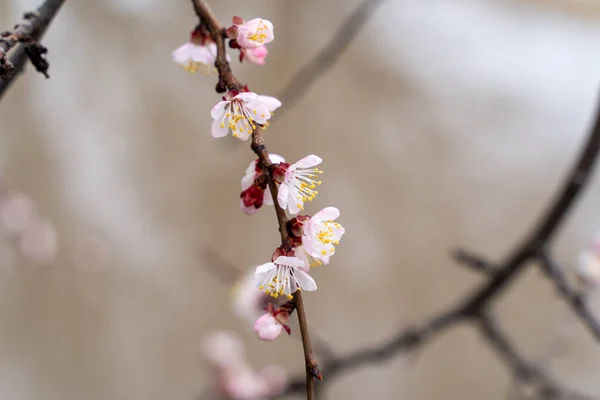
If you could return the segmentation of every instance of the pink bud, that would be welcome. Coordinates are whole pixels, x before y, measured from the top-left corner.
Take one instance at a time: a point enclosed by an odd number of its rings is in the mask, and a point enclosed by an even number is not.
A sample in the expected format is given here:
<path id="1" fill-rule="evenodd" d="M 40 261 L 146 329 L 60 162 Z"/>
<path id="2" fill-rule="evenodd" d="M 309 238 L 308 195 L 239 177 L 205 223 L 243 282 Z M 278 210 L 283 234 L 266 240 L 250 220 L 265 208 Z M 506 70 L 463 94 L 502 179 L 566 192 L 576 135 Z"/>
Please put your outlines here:
<path id="1" fill-rule="evenodd" d="M 246 49 L 242 50 L 242 55 L 241 59 L 257 65 L 265 65 L 265 59 L 268 54 L 268 49 L 263 45 L 256 48 L 250 49 Z"/>
<path id="2" fill-rule="evenodd" d="M 37 219 L 37 208 L 32 199 L 21 191 L 11 191 L 0 198 L 0 228 L 10 234 L 18 234 L 28 229 Z"/>
<path id="3" fill-rule="evenodd" d="M 23 256 L 33 262 L 40 263 L 49 263 L 55 259 L 58 249 L 58 242 L 56 230 L 50 222 L 43 220 L 38 220 L 25 231 L 23 231 L 18 239 L 18 247 Z"/>
<path id="4" fill-rule="evenodd" d="M 235 25 L 240 25 L 245 23 L 245 20 L 242 18 L 238 16 L 234 16 L 233 18 L 232 16 L 232 23 Z"/>
<path id="5" fill-rule="evenodd" d="M 254 325 L 254 329 L 259 339 L 266 341 L 271 341 L 277 338 L 281 334 L 283 327 L 281 323 L 279 323 L 273 315 L 268 312 L 257 319 Z"/>

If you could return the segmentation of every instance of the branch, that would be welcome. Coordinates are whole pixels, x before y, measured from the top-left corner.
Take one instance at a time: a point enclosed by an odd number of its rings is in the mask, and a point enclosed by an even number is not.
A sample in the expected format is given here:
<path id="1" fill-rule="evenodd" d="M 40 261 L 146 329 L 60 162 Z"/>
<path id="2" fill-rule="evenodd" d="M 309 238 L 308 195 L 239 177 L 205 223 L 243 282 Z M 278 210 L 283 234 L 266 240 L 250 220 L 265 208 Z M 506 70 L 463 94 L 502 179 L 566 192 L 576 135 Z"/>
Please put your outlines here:
<path id="1" fill-rule="evenodd" d="M 463 249 L 456 249 L 452 254 L 452 258 L 458 263 L 476 272 L 484 274 L 491 277 L 495 275 L 499 269 L 498 266 L 488 261 L 482 257 L 469 252 Z"/>
<path id="2" fill-rule="evenodd" d="M 594 337 L 598 341 L 600 341 L 600 323 L 586 304 L 584 295 L 573 288 L 562 271 L 560 266 L 557 265 L 547 253 L 540 254 L 540 266 L 542 270 L 553 283 L 555 286 L 559 295 L 568 303 L 572 310 L 579 318 L 582 323 Z"/>
<path id="3" fill-rule="evenodd" d="M 539 398 L 556 399 L 586 400 L 590 400 L 593 398 L 573 392 L 560 386 L 540 368 L 534 364 L 527 362 L 518 352 L 510 340 L 501 330 L 491 315 L 487 314 L 481 314 L 478 318 L 480 332 L 513 373 L 518 381 L 528 383 L 535 383 Z"/>
<path id="4" fill-rule="evenodd" d="M 22 22 L 18 24 L 14 32 L 0 40 L 0 101 L 6 91 L 21 73 L 22 73 L 28 57 L 25 44 L 21 44 L 9 60 L 5 60 L 8 53 L 18 42 L 39 42 L 43 36 L 53 19 L 54 19 L 65 0 L 47 0 L 33 13 L 26 13 Z"/>
<path id="5" fill-rule="evenodd" d="M 226 32 L 217 20 L 205 0 L 192 0 L 194 9 L 202 24 L 208 28 L 217 46 L 217 55 L 215 65 L 219 74 L 219 82 L 217 87 L 223 87 L 233 91 L 240 91 L 242 86 L 233 74 L 226 57 L 225 42 Z M 307 400 L 311 400 L 315 398 L 314 378 L 323 379 L 317 362 L 313 354 L 308 328 L 307 320 L 301 290 L 294 292 L 293 300 L 296 307 L 302 340 L 305 359 Z M 265 143 L 258 129 L 254 128 L 252 135 L 251 149 L 255 152 L 267 174 L 268 184 L 273 199 L 277 199 L 278 188 L 273 178 L 270 168 L 271 164 Z M 286 227 L 288 220 L 284 211 L 275 200 L 274 205 L 278 221 L 282 248 L 291 248 Z"/>
<path id="6" fill-rule="evenodd" d="M 504 337 L 488 315 L 492 300 L 496 297 L 529 265 L 528 261 L 542 257 L 543 265 L 547 273 L 556 284 L 560 294 L 566 299 L 597 340 L 600 341 L 600 325 L 585 306 L 582 298 L 571 289 L 561 272 L 544 255 L 546 249 L 561 223 L 588 182 L 600 150 L 600 102 L 596 112 L 595 121 L 586 143 L 565 183 L 546 213 L 538 223 L 532 234 L 522 242 L 502 266 L 496 267 L 493 275 L 462 302 L 423 324 L 421 329 L 400 331 L 394 340 L 375 347 L 369 350 L 359 350 L 351 354 L 329 361 L 323 369 L 331 378 L 344 370 L 384 360 L 399 352 L 417 348 L 424 344 L 422 337 L 423 332 L 440 333 L 451 325 L 467 319 L 478 321 L 481 332 L 502 356 L 509 368 L 514 370 L 515 375 L 528 380 L 541 380 L 541 394 L 546 398 L 589 399 L 587 397 L 559 390 L 559 385 L 553 383 L 544 373 L 522 359 L 516 352 L 508 340 Z M 463 252 L 458 254 L 460 261 L 479 270 L 486 270 L 490 264 L 481 258 Z M 286 393 L 293 393 L 297 386 L 298 380 L 294 380 Z"/>

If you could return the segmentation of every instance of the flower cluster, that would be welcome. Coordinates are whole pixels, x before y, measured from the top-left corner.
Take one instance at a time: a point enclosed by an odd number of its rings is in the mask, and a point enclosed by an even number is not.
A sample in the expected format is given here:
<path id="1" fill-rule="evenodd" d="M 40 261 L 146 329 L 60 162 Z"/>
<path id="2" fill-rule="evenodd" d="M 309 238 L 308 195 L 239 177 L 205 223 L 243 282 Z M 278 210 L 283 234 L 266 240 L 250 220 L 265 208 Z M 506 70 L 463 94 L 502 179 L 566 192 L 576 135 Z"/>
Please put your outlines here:
<path id="1" fill-rule="evenodd" d="M 217 54 L 217 49 L 223 50 L 222 42 L 217 46 L 207 27 L 201 23 L 193 31 L 190 41 L 172 53 L 174 60 L 190 71 L 201 70 L 208 73 L 219 67 L 218 93 L 225 93 L 222 99 L 211 110 L 212 123 L 211 133 L 216 139 L 229 135 L 245 142 L 253 137 L 253 148 L 259 158 L 249 164 L 241 181 L 240 206 L 243 213 L 253 216 L 264 204 L 276 206 L 281 226 L 285 223 L 286 232 L 282 232 L 282 243 L 271 256 L 271 261 L 257 267 L 252 282 L 254 292 L 248 292 L 245 284 L 239 290 L 237 306 L 246 318 L 251 315 L 254 320 L 254 330 L 261 340 L 273 340 L 283 331 L 290 332 L 287 322 L 295 307 L 293 302 L 294 294 L 297 290 L 313 291 L 317 289 L 317 283 L 309 274 L 311 266 L 328 264 L 345 229 L 335 221 L 339 216 L 339 210 L 334 207 L 327 207 L 313 215 L 299 215 L 306 203 L 316 199 L 321 181 L 319 177 L 324 172 L 318 168 L 323 160 L 318 156 L 311 154 L 294 163 L 287 163 L 281 155 L 267 154 L 257 128 L 266 128 L 273 114 L 282 104 L 277 98 L 256 94 L 232 79 L 228 68 L 222 68 L 226 55 Z M 265 45 L 274 39 L 272 22 L 259 18 L 246 21 L 239 17 L 234 17 L 232 26 L 223 30 L 223 36 L 218 40 L 229 40 L 229 48 L 240 50 L 239 60 L 263 65 L 268 52 Z M 286 211 L 293 216 L 283 220 Z"/>
<path id="2" fill-rule="evenodd" d="M 265 45 L 274 39 L 273 26 L 271 22 L 265 19 L 257 18 L 246 22 L 241 17 L 233 17 L 233 25 L 224 32 L 230 40 L 229 47 L 239 50 L 239 62 L 245 61 L 258 65 L 264 65 L 268 50 Z M 189 41 L 172 52 L 173 61 L 180 65 L 187 71 L 192 73 L 199 71 L 208 74 L 216 72 L 215 64 L 217 56 L 217 47 L 206 25 L 200 24 L 192 32 Z"/>

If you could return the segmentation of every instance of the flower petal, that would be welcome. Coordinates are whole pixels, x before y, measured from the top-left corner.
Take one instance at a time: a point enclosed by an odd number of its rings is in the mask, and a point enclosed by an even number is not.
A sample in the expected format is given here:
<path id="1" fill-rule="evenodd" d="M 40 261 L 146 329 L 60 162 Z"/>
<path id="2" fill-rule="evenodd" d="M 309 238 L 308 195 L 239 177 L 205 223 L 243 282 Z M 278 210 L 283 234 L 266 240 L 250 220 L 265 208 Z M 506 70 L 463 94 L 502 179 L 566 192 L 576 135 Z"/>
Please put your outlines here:
<path id="1" fill-rule="evenodd" d="M 319 157 L 311 154 L 298 161 L 298 162 L 294 164 L 299 168 L 308 168 L 313 167 L 320 164 L 323 160 Z"/>
<path id="2" fill-rule="evenodd" d="M 312 220 L 313 218 L 317 224 L 319 220 L 324 220 L 326 221 L 330 220 L 334 220 L 338 218 L 340 214 L 339 210 L 335 207 L 327 207 L 314 214 L 312 218 Z"/>
<path id="3" fill-rule="evenodd" d="M 276 163 L 281 163 L 285 162 L 285 160 L 282 156 L 277 154 L 271 153 L 269 156 L 270 161 L 275 164 Z"/>
<path id="4" fill-rule="evenodd" d="M 226 106 L 231 102 L 228 101 L 222 101 L 218 103 L 211 109 L 211 116 L 213 119 L 222 118 L 225 111 Z"/>
<path id="5" fill-rule="evenodd" d="M 276 264 L 297 268 L 302 267 L 304 266 L 304 262 L 298 258 L 297 257 L 279 256 L 275 261 L 274 263 Z"/>
<path id="6" fill-rule="evenodd" d="M 283 105 L 282 104 L 277 98 L 270 96 L 263 95 L 259 95 L 259 96 L 258 100 L 265 105 L 270 112 L 273 112 Z"/>
<path id="7" fill-rule="evenodd" d="M 294 273 L 295 277 L 303 291 L 314 291 L 318 288 L 317 287 L 316 283 L 312 277 L 306 273 L 300 270 L 296 270 Z"/>
<path id="8" fill-rule="evenodd" d="M 195 45 L 189 42 L 184 44 L 172 52 L 172 57 L 173 61 L 179 64 L 184 65 L 188 63 L 191 59 L 191 53 Z"/>
<path id="9" fill-rule="evenodd" d="M 213 137 L 218 138 L 226 136 L 229 130 L 228 125 L 223 123 L 218 119 L 214 119 L 214 120 L 211 127 L 211 133 Z"/>
<path id="10" fill-rule="evenodd" d="M 281 184 L 279 188 L 277 200 L 281 208 L 286 209 L 288 204 L 289 188 L 286 184 Z"/>
<path id="11" fill-rule="evenodd" d="M 266 263 L 257 267 L 255 271 L 255 275 L 260 274 L 271 271 L 272 270 L 275 268 L 275 263 L 271 262 L 267 263 Z"/>

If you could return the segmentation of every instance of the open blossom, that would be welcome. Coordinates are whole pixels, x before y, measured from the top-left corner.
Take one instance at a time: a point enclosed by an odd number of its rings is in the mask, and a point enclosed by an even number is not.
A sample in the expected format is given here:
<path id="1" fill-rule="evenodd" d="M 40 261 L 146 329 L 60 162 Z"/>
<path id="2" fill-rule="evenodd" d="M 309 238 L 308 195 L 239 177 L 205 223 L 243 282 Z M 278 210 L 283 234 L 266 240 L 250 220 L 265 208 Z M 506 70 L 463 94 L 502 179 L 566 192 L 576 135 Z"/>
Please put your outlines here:
<path id="1" fill-rule="evenodd" d="M 289 299 L 293 298 L 292 294 L 297 290 L 313 291 L 317 289 L 316 283 L 310 275 L 300 269 L 305 266 L 302 261 L 295 257 L 280 256 L 274 262 L 270 262 L 257 267 L 255 274 L 259 285 L 259 289 L 275 298 L 284 295 Z"/>
<path id="2" fill-rule="evenodd" d="M 254 48 L 241 49 L 240 57 L 240 61 L 247 61 L 253 64 L 260 65 L 265 65 L 265 59 L 268 54 L 268 50 L 265 45 Z"/>
<path id="3" fill-rule="evenodd" d="M 242 191 L 240 197 L 240 207 L 245 214 L 252 215 L 264 204 L 273 205 L 273 199 L 269 189 L 266 185 L 266 180 L 261 183 L 256 180 L 263 175 L 263 170 L 260 165 L 259 160 L 251 162 L 241 180 L 241 185 Z M 284 162 L 284 158 L 276 154 L 270 154 L 269 157 L 272 163 L 276 164 Z"/>
<path id="4" fill-rule="evenodd" d="M 245 141 L 250 137 L 257 124 L 265 124 L 271 116 L 269 109 L 259 98 L 257 94 L 250 92 L 244 92 L 236 95 L 230 100 L 225 100 L 218 103 L 211 109 L 211 115 L 214 120 L 211 128 L 212 136 L 216 138 L 224 137 L 231 131 L 233 136 Z"/>
<path id="5" fill-rule="evenodd" d="M 172 52 L 173 61 L 181 65 L 186 71 L 194 73 L 195 72 L 200 71 L 207 74 L 214 72 L 216 72 L 215 63 L 217 52 L 217 48 L 215 43 L 208 43 L 207 45 L 203 45 L 192 42 L 189 42 L 184 44 Z"/>
<path id="6" fill-rule="evenodd" d="M 338 218 L 340 214 L 338 209 L 334 207 L 327 207 L 313 215 L 308 221 L 304 223 L 304 230 L 302 238 L 302 243 L 308 255 L 317 258 L 327 265 L 331 255 L 335 254 L 335 249 L 334 245 L 339 244 L 340 237 L 345 233 L 345 229 L 338 223 L 333 221 Z"/>
<path id="7" fill-rule="evenodd" d="M 249 49 L 254 49 L 270 42 L 274 40 L 273 25 L 270 21 L 261 18 L 257 18 L 237 25 L 238 32 L 237 35 L 237 42 L 242 48 Z"/>
<path id="8" fill-rule="evenodd" d="M 278 202 L 281 207 L 288 210 L 291 214 L 296 214 L 303 209 L 305 201 L 312 201 L 319 192 L 315 189 L 322 182 L 317 180 L 319 175 L 324 172 L 315 167 L 322 162 L 321 158 L 315 155 L 310 155 L 300 160 L 296 163 L 291 165 L 281 164 L 279 169 L 274 173 L 275 177 L 280 183 L 278 195 Z"/>

